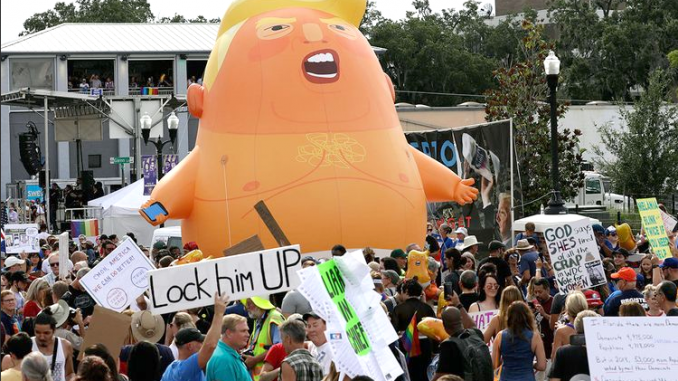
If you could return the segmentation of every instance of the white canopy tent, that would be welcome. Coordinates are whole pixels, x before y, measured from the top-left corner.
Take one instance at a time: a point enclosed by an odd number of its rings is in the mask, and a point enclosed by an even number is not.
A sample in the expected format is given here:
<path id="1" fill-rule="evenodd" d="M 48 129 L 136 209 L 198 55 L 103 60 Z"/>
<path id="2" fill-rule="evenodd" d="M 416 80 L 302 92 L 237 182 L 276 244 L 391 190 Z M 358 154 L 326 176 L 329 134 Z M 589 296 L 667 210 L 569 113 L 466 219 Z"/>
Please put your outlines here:
<path id="1" fill-rule="evenodd" d="M 569 223 L 583 219 L 588 218 L 592 224 L 600 224 L 601 222 L 597 219 L 585 216 L 575 214 L 557 215 L 536 214 L 514 221 L 513 228 L 516 231 L 525 231 L 525 225 L 527 222 L 531 222 L 535 224 L 535 231 L 538 233 L 543 233 L 546 228 Z"/>
<path id="2" fill-rule="evenodd" d="M 144 219 L 140 216 L 138 211 L 140 206 L 150 198 L 144 195 L 144 181 L 141 179 L 117 191 L 88 202 L 88 206 L 99 206 L 103 208 L 102 215 L 103 234 L 115 234 L 121 236 L 128 232 L 133 232 L 139 244 L 150 246 L 154 231 L 157 227 L 152 226 Z M 180 220 L 170 220 L 165 223 L 166 226 L 180 226 Z"/>

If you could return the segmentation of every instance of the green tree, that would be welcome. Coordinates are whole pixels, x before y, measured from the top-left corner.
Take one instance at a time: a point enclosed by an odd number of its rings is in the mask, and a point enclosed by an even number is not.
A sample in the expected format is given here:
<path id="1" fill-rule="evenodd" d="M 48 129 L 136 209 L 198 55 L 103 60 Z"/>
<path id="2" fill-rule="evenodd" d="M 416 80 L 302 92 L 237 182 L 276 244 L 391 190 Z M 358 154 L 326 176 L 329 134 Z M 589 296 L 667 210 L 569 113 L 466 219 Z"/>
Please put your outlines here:
<path id="1" fill-rule="evenodd" d="M 366 6 L 366 10 L 362 20 L 359 28 L 362 33 L 369 39 L 371 34 L 372 29 L 378 24 L 384 21 L 384 19 L 380 11 L 377 9 L 375 4 L 373 0 L 368 0 Z"/>
<path id="2" fill-rule="evenodd" d="M 477 10 L 477 6 L 472 2 L 466 3 L 467 9 L 456 12 L 448 9 L 442 13 L 431 13 L 427 0 L 414 1 L 416 12 L 408 12 L 405 18 L 397 21 L 385 20 L 377 24 L 370 30 L 369 39 L 371 44 L 387 49 L 380 61 L 384 70 L 391 77 L 396 89 L 398 102 L 421 103 L 433 106 L 451 106 L 467 100 L 480 100 L 476 98 L 444 95 L 449 93 L 462 94 L 481 94 L 493 85 L 491 74 L 501 58 L 487 55 L 487 41 L 494 43 L 500 40 L 484 22 L 484 17 Z"/>
<path id="3" fill-rule="evenodd" d="M 145 23 L 153 21 L 154 17 L 147 0 L 77 0 L 75 4 L 66 4 L 63 2 L 56 3 L 53 10 L 35 14 L 26 20 L 23 25 L 24 29 L 20 36 L 36 32 L 63 23 L 120 23 L 124 22 L 133 23 Z"/>
<path id="4" fill-rule="evenodd" d="M 596 163 L 604 173 L 613 179 L 616 189 L 635 198 L 654 197 L 675 192 L 678 181 L 678 136 L 678 105 L 665 102 L 669 99 L 670 79 L 668 73 L 662 70 L 657 70 L 651 74 L 647 90 L 635 101 L 632 111 L 621 104 L 619 110 L 623 123 L 621 128 L 614 128 L 609 123 L 599 127 L 602 145 L 593 148 L 598 157 Z"/>
<path id="5" fill-rule="evenodd" d="M 522 191 L 522 200 L 517 200 L 516 204 L 526 204 L 523 211 L 528 214 L 538 212 L 540 203 L 529 203 L 543 197 L 553 190 L 550 176 L 551 164 L 550 106 L 545 102 L 548 92 L 543 66 L 543 62 L 552 46 L 543 39 L 543 27 L 526 20 L 521 25 L 527 33 L 521 45 L 523 61 L 516 63 L 510 67 L 501 67 L 493 73 L 499 87 L 488 92 L 486 112 L 486 120 L 493 121 L 512 118 L 514 129 L 514 144 Z M 574 197 L 583 183 L 583 175 L 581 171 L 582 151 L 577 148 L 581 131 L 564 129 L 558 132 L 558 151 L 561 193 L 565 200 Z M 568 107 L 565 102 L 558 105 L 558 117 L 562 118 Z M 545 197 L 541 204 L 545 204 Z"/>
<path id="6" fill-rule="evenodd" d="M 557 44 L 559 48 L 558 54 L 563 63 L 564 91 L 566 95 L 575 99 L 590 100 L 601 100 L 632 99 L 632 89 L 647 88 L 651 72 L 656 69 L 669 67 L 666 55 L 669 51 L 678 48 L 678 3 L 674 0 L 598 0 L 593 2 L 577 0 L 553 0 L 551 4 L 550 15 L 558 30 Z"/>

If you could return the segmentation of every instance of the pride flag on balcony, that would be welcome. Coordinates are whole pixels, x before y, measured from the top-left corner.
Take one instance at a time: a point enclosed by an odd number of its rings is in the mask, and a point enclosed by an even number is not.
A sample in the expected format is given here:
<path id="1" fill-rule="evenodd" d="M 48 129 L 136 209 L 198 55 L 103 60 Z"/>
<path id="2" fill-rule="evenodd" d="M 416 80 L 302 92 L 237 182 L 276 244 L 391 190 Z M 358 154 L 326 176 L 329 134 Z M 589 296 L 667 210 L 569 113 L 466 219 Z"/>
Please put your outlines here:
<path id="1" fill-rule="evenodd" d="M 141 91 L 141 95 L 158 95 L 159 93 L 159 89 L 156 87 L 142 87 Z"/>
<path id="2" fill-rule="evenodd" d="M 94 237 L 99 235 L 99 228 L 97 219 L 87 219 L 83 220 L 71 220 L 71 236 L 77 239 L 81 234 L 87 237 Z"/>

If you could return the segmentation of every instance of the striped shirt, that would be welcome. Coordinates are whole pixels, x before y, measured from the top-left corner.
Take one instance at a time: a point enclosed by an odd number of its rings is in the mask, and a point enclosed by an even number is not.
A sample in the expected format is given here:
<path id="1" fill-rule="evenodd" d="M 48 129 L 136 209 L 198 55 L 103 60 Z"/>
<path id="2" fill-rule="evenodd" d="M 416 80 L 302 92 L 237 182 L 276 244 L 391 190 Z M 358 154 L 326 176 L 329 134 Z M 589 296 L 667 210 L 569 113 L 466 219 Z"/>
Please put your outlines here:
<path id="1" fill-rule="evenodd" d="M 293 351 L 282 361 L 289 364 L 295 372 L 296 377 L 296 381 L 321 381 L 323 377 L 322 368 L 316 359 L 311 354 L 308 350 L 302 348 Z M 282 372 L 278 379 L 282 379 Z"/>

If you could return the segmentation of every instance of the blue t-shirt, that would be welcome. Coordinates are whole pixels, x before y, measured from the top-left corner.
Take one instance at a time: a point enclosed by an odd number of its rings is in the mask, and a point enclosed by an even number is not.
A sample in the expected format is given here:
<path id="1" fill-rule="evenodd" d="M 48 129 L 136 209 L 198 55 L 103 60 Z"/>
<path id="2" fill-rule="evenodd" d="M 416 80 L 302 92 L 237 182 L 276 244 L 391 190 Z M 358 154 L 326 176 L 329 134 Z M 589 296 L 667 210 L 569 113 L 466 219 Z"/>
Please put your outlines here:
<path id="1" fill-rule="evenodd" d="M 635 289 L 630 289 L 632 290 L 618 291 L 611 294 L 606 301 L 604 305 L 604 316 L 619 316 L 619 310 L 621 305 L 633 302 L 638 302 L 646 311 L 648 308 L 647 304 L 643 296 L 640 292 Z"/>
<path id="2" fill-rule="evenodd" d="M 170 364 L 163 374 L 161 381 L 205 381 L 206 377 L 203 371 L 198 364 L 198 353 L 195 353 L 185 360 L 176 360 Z"/>
<path id="3" fill-rule="evenodd" d="M 239 354 L 234 349 L 227 345 L 223 341 L 219 341 L 217 347 L 207 365 L 206 377 L 207 381 L 251 381 L 252 379 L 246 367 Z"/>

